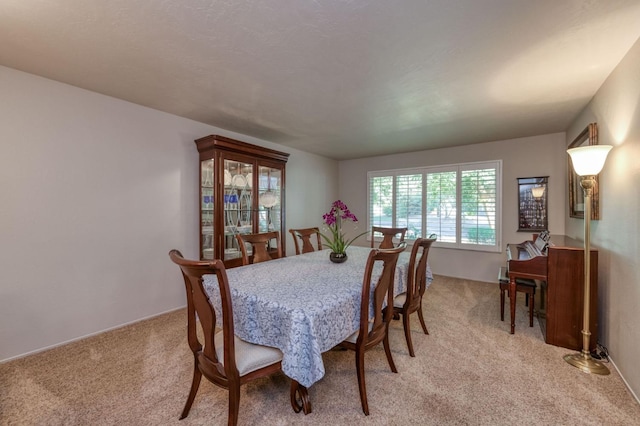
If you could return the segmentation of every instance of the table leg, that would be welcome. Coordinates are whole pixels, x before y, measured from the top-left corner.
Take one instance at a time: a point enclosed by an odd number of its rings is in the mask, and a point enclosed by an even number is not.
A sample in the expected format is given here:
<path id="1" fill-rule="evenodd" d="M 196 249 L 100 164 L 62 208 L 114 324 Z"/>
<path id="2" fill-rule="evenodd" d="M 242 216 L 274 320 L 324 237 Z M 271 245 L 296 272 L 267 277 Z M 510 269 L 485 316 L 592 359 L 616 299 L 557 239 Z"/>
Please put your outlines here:
<path id="1" fill-rule="evenodd" d="M 515 325 L 515 318 L 516 296 L 516 284 L 515 277 L 511 276 L 509 286 L 510 308 L 511 326 L 510 333 L 514 335 Z"/>
<path id="2" fill-rule="evenodd" d="M 302 410 L 304 413 L 306 415 L 312 412 L 312 408 L 311 403 L 309 399 L 307 387 L 303 386 L 293 379 L 291 382 L 291 392 L 290 390 L 291 404 L 294 412 L 298 413 Z"/>

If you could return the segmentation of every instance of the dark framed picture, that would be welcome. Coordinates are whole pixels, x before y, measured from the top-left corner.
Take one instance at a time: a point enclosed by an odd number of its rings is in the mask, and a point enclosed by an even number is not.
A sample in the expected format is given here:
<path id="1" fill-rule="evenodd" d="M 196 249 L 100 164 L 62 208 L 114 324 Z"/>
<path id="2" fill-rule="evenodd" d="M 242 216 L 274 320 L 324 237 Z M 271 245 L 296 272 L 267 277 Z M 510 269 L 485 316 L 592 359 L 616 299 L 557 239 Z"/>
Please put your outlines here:
<path id="1" fill-rule="evenodd" d="M 548 176 L 542 177 L 534 177 L 518 178 L 518 200 L 519 206 L 518 210 L 519 218 L 518 232 L 540 231 L 544 231 L 548 229 L 548 210 L 547 206 L 548 194 Z"/>
<path id="2" fill-rule="evenodd" d="M 584 213 L 585 209 L 584 202 L 584 195 L 582 187 L 580 185 L 580 177 L 575 172 L 569 155 L 567 153 L 568 161 L 569 205 L 569 216 L 575 218 L 584 218 Z M 590 123 L 571 143 L 567 148 L 574 148 L 582 146 L 598 144 L 598 131 L 596 123 Z M 591 220 L 599 220 L 599 193 L 598 176 L 595 176 L 596 184 L 592 191 L 591 202 Z"/>

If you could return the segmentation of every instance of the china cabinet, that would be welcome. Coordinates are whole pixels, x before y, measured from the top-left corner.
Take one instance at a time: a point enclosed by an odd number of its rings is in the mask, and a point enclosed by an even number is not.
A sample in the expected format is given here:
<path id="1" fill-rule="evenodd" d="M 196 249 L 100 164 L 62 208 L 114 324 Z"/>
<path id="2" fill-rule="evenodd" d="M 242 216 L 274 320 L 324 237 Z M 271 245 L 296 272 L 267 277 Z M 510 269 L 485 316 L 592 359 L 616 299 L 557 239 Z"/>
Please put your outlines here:
<path id="1" fill-rule="evenodd" d="M 241 254 L 236 235 L 272 231 L 279 231 L 282 237 L 285 227 L 284 207 L 285 203 L 285 168 L 289 154 L 216 135 L 211 135 L 196 140 L 200 163 L 200 192 L 199 207 L 200 233 L 200 259 L 222 259 L 227 267 L 241 266 Z M 283 254 L 285 239 L 281 237 Z"/>

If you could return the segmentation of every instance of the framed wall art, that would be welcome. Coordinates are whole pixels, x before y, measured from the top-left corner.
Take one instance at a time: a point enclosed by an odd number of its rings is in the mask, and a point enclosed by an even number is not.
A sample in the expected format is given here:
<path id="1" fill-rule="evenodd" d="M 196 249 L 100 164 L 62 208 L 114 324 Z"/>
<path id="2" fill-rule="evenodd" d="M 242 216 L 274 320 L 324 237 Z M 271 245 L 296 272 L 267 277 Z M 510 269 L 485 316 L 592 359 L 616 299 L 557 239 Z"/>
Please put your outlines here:
<path id="1" fill-rule="evenodd" d="M 548 176 L 536 177 L 518 178 L 518 199 L 519 207 L 518 232 L 540 231 L 544 231 L 548 229 L 548 209 L 547 205 L 548 195 Z"/>

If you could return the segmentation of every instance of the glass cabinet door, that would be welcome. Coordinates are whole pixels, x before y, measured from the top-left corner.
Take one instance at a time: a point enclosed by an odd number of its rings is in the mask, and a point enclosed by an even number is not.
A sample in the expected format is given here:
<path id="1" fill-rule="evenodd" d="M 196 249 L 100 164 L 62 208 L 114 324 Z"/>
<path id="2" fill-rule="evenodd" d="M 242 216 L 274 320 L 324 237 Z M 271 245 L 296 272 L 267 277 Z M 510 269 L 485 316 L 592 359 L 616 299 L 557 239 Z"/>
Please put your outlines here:
<path id="1" fill-rule="evenodd" d="M 224 215 L 224 234 L 223 259 L 228 260 L 241 257 L 241 254 L 236 236 L 238 234 L 248 234 L 253 232 L 253 164 L 231 159 L 224 159 Z"/>
<path id="2" fill-rule="evenodd" d="M 258 193 L 258 232 L 281 231 L 281 207 L 282 169 L 265 166 L 259 166 Z"/>
<path id="3" fill-rule="evenodd" d="M 210 260 L 214 259 L 214 168 L 214 159 L 201 161 L 200 174 L 200 198 L 201 206 L 200 210 L 201 230 L 201 258 Z"/>

